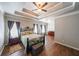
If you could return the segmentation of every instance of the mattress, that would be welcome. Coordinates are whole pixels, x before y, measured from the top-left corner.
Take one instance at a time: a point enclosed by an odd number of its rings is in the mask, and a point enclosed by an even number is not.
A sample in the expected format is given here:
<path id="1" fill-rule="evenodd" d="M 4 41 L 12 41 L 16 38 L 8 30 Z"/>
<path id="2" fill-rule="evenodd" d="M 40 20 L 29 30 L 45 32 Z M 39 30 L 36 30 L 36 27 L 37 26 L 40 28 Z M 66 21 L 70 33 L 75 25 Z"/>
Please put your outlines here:
<path id="1" fill-rule="evenodd" d="M 37 38 L 42 37 L 42 35 L 36 34 L 28 34 L 30 35 L 25 35 L 22 37 L 29 38 L 29 40 L 31 40 Z"/>
<path id="2" fill-rule="evenodd" d="M 27 48 L 27 37 L 29 40 L 33 40 L 33 39 L 42 37 L 42 35 L 34 34 L 30 34 L 28 35 L 23 35 L 21 36 L 21 40 L 25 48 L 25 52 Z"/>

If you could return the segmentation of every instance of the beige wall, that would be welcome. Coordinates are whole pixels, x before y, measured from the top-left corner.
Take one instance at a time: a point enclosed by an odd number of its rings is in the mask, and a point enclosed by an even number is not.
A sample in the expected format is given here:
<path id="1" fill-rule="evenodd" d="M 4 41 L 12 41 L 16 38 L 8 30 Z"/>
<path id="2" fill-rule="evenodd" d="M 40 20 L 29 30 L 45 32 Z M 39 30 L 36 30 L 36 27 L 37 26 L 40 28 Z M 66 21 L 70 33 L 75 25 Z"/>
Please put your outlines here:
<path id="1" fill-rule="evenodd" d="M 48 23 L 47 31 L 55 31 L 55 17 L 51 16 L 47 16 L 49 17 L 46 17 L 42 19 L 39 20 L 47 23 Z"/>
<path id="2" fill-rule="evenodd" d="M 3 49 L 4 43 L 4 21 L 3 17 L 3 13 L 0 9 L 0 56 L 1 54 Z"/>
<path id="3" fill-rule="evenodd" d="M 8 44 L 8 36 L 9 38 L 8 34 L 9 36 L 7 23 L 10 19 L 10 21 L 15 21 L 20 22 L 21 28 L 23 28 L 29 26 L 31 28 L 33 28 L 33 24 L 38 24 L 39 27 L 41 24 L 46 25 L 48 24 L 43 22 L 30 19 L 26 19 L 13 16 L 12 17 L 8 16 L 5 16 L 5 29 L 6 27 L 5 32 L 5 36 L 6 40 L 5 38 L 5 44 Z M 41 32 L 39 28 L 39 34 Z"/>
<path id="4" fill-rule="evenodd" d="M 59 42 L 67 46 L 69 46 L 79 50 L 79 10 L 78 12 L 74 12 L 60 17 L 56 18 L 55 21 L 56 22 L 55 25 L 56 26 L 55 31 L 55 41 Z"/>

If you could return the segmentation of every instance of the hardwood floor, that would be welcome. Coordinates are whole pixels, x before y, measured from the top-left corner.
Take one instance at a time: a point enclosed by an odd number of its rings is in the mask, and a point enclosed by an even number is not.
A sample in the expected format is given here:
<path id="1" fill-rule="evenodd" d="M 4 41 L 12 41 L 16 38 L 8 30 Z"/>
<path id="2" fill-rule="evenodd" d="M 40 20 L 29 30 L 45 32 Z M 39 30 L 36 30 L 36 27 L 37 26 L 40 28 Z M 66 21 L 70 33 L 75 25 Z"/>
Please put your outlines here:
<path id="1" fill-rule="evenodd" d="M 46 36 L 45 41 L 45 45 L 44 50 L 38 55 L 41 56 L 79 56 L 79 51 L 69 48 L 54 42 L 54 37 L 48 36 Z M 24 49 L 22 45 L 18 44 L 17 45 L 11 46 L 7 47 L 9 46 L 5 47 L 5 48 L 2 54 L 2 56 L 7 56 L 5 55 L 10 56 L 25 56 L 29 55 L 27 56 L 31 56 L 31 53 L 30 53 L 26 55 L 24 52 Z M 17 50 L 16 48 L 17 46 Z M 13 51 L 15 52 L 12 52 Z M 10 54 L 9 55 L 9 53 L 10 53 Z"/>
<path id="2" fill-rule="evenodd" d="M 45 56 L 45 55 L 48 56 L 79 56 L 79 51 L 73 49 L 59 44 L 58 43 L 54 43 L 54 40 L 48 39 L 47 42 L 49 43 L 46 43 L 44 51 L 40 54 L 38 55 Z M 53 41 L 53 42 L 52 43 L 52 41 Z"/>

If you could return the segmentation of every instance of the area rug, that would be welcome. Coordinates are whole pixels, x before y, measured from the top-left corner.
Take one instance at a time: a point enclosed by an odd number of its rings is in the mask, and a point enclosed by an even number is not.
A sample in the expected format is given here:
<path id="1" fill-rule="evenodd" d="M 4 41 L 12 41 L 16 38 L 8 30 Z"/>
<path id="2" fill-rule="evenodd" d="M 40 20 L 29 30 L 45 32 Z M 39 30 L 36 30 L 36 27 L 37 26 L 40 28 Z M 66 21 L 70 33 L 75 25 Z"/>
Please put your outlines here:
<path id="1" fill-rule="evenodd" d="M 17 45 L 9 46 L 5 47 L 4 52 L 3 50 L 3 55 L 6 55 L 7 56 L 12 54 L 22 49 L 22 46 L 19 44 L 15 44 Z"/>

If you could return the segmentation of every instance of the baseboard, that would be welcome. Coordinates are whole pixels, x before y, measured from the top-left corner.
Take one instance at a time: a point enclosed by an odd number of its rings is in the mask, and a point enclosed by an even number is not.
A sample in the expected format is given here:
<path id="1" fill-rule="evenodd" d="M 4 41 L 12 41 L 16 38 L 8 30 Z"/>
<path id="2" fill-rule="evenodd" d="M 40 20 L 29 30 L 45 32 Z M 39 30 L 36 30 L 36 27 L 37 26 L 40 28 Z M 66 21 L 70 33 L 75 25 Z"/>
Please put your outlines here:
<path id="1" fill-rule="evenodd" d="M 0 51 L 0 57 L 2 53 L 4 48 L 4 45 L 3 45 Z"/>
<path id="2" fill-rule="evenodd" d="M 79 51 L 79 48 L 74 47 L 63 43 L 56 41 L 54 42 L 64 46 L 74 49 Z"/>

